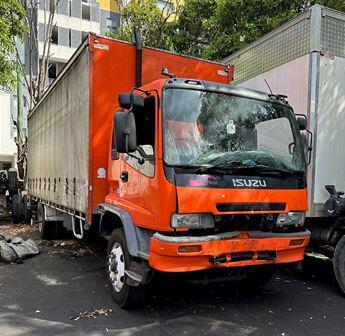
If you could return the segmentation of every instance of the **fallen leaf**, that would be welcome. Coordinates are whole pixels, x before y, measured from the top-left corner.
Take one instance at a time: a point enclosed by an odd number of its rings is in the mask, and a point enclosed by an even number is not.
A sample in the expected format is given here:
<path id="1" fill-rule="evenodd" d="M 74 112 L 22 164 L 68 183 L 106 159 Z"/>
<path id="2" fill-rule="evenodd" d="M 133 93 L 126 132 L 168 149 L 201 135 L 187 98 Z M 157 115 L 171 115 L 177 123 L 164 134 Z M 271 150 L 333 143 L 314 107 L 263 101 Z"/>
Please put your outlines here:
<path id="1" fill-rule="evenodd" d="M 96 309 L 95 309 L 91 311 L 84 311 L 74 315 L 70 316 L 69 320 L 73 320 L 77 321 L 81 319 L 82 318 L 97 318 L 97 316 L 108 316 L 109 313 L 112 312 L 112 309 L 105 307 L 104 308 Z"/>

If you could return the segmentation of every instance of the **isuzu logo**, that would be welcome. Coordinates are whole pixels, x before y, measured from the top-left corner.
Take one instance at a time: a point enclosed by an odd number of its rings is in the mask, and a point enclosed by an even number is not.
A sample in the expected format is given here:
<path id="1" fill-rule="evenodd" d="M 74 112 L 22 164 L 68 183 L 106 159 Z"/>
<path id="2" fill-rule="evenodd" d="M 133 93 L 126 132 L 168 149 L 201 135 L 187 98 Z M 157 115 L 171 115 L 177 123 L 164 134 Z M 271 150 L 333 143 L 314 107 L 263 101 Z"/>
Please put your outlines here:
<path id="1" fill-rule="evenodd" d="M 235 178 L 237 179 L 232 179 L 233 185 L 234 187 L 238 187 L 257 188 L 266 188 L 267 186 L 266 181 L 261 179 L 255 179 L 239 178 Z"/>

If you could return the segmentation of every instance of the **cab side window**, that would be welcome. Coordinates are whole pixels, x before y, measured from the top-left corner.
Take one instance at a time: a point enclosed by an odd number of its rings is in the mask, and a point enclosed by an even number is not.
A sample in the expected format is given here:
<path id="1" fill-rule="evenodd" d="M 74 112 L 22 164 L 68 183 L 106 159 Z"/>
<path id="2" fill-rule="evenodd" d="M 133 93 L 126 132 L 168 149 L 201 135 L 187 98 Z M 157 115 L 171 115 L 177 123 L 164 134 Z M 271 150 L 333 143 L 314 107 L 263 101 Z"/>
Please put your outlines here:
<path id="1" fill-rule="evenodd" d="M 155 99 L 152 95 L 144 99 L 145 101 L 144 108 L 133 110 L 136 122 L 137 140 L 138 150 L 132 154 L 136 156 L 145 158 L 144 164 L 139 164 L 137 159 L 125 154 L 125 159 L 131 166 L 145 175 L 149 177 L 154 177 L 154 159 L 155 125 Z"/>

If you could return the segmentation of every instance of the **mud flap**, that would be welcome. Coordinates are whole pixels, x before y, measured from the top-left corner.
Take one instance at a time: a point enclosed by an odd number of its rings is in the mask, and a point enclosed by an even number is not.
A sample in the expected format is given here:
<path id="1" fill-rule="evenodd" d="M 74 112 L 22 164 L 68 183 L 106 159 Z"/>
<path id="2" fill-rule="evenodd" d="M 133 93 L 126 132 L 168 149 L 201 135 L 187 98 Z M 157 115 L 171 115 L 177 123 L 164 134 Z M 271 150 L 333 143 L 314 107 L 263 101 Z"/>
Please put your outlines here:
<path id="1" fill-rule="evenodd" d="M 126 281 L 129 286 L 136 286 L 143 285 L 149 283 L 152 278 L 153 274 L 153 270 L 149 267 L 147 263 L 143 262 L 137 261 L 132 260 L 128 270 L 124 271 L 127 276 L 127 280 Z"/>

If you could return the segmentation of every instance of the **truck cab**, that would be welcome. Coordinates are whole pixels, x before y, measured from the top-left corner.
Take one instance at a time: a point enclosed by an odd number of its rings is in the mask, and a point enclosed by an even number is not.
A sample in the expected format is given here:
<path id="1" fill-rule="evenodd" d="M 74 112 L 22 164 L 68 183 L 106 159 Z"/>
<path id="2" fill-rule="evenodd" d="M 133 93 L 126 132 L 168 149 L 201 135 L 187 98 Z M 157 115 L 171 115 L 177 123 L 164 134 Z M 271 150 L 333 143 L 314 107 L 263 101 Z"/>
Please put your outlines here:
<path id="1" fill-rule="evenodd" d="M 161 79 L 119 95 L 119 105 L 114 115 L 108 169 L 109 192 L 99 207 L 101 235 L 108 238 L 108 273 L 115 301 L 122 307 L 130 306 L 141 300 L 154 271 L 169 272 L 190 272 L 217 268 L 239 273 L 261 285 L 270 279 L 276 265 L 301 261 L 311 233 L 303 227 L 307 206 L 306 162 L 304 134 L 306 122 L 303 118 L 295 116 L 291 107 L 283 97 L 229 85 L 195 79 L 176 78 L 171 74 L 168 79 Z"/>

